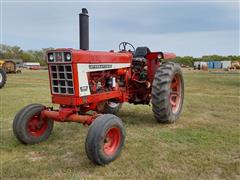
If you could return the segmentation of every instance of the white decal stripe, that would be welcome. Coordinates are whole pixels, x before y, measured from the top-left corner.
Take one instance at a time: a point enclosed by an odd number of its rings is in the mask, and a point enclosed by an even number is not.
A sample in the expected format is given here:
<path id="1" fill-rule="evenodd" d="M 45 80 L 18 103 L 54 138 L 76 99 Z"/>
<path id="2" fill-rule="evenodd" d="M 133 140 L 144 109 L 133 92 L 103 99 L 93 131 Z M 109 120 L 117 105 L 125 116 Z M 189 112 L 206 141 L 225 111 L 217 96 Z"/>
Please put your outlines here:
<path id="1" fill-rule="evenodd" d="M 86 71 L 82 71 L 82 70 L 78 68 L 78 74 L 79 88 L 80 96 L 85 96 L 90 95 L 90 91 L 89 87 L 87 74 Z M 81 88 L 86 88 L 86 90 L 82 90 Z"/>
<path id="2" fill-rule="evenodd" d="M 92 64 L 84 64 L 80 63 L 78 65 L 77 63 L 78 75 L 79 88 L 80 96 L 86 96 L 91 94 L 87 76 L 87 72 L 101 71 L 114 69 L 118 69 L 123 68 L 130 67 L 130 63 L 110 63 Z"/>

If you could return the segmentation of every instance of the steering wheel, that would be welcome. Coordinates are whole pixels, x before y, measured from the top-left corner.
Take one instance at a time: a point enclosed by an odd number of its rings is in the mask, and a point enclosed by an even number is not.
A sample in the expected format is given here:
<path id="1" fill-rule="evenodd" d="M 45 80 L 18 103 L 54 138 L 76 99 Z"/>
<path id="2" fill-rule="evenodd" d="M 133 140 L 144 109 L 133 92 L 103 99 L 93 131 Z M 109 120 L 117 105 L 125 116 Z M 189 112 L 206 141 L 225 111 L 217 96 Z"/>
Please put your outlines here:
<path id="1" fill-rule="evenodd" d="M 119 45 L 119 50 L 122 51 L 129 51 L 133 53 L 135 53 L 135 47 L 131 44 L 128 42 L 121 42 Z M 130 46 L 132 48 L 128 50 L 127 50 L 127 46 Z"/>

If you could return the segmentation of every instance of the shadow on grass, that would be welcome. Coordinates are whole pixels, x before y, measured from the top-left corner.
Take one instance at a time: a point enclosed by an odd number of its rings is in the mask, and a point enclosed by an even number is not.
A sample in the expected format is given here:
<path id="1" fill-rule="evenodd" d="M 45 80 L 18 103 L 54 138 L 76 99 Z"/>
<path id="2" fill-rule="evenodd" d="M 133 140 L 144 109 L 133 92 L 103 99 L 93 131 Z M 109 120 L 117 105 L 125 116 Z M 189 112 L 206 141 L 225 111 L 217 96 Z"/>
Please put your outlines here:
<path id="1" fill-rule="evenodd" d="M 121 109 L 117 115 L 117 116 L 121 118 L 124 124 L 129 125 L 149 126 L 165 126 L 170 124 L 164 123 L 158 123 L 156 119 L 154 117 L 153 113 L 151 109 L 151 106 L 143 105 L 131 105 L 127 104 L 122 110 Z"/>
<path id="2" fill-rule="evenodd" d="M 87 157 L 85 150 L 85 139 L 87 134 L 88 128 L 76 123 L 55 123 L 53 133 L 47 141 L 34 145 L 21 145 L 11 133 L 6 134 L 6 139 L 8 143 L 5 144 L 4 151 L 8 152 L 9 158 L 10 161 L 6 161 L 3 171 L 5 171 L 4 176 L 10 178 L 30 178 L 38 175 L 39 171 L 45 172 L 47 177 L 52 174 L 67 175 L 71 176 L 73 172 L 82 176 L 90 176 L 95 173 L 105 171 L 105 169 L 109 170 L 115 166 L 119 166 L 119 164 L 123 164 L 124 159 L 120 158 L 116 161 L 112 162 L 110 166 L 99 166 L 92 163 Z M 154 117 L 150 106 L 143 106 L 141 105 L 137 106 L 126 104 L 117 116 L 121 118 L 126 128 L 135 128 L 154 127 L 159 126 L 164 127 L 167 125 L 158 123 L 157 122 Z M 26 167 L 26 171 L 21 169 L 22 165 Z M 15 171 L 11 170 L 14 162 Z M 9 156 L 14 156 L 14 158 Z"/>

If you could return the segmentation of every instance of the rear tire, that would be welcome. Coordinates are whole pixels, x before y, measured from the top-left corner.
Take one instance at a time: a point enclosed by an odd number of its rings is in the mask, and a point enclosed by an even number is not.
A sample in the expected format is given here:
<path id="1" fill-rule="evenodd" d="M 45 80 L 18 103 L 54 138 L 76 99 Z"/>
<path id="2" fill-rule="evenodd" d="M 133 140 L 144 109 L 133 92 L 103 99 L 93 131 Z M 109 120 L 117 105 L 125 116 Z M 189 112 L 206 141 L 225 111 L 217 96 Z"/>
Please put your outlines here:
<path id="1" fill-rule="evenodd" d="M 35 144 L 47 140 L 50 135 L 52 131 L 54 122 L 51 120 L 45 119 L 41 119 L 40 114 L 43 109 L 44 111 L 44 106 L 40 104 L 30 104 L 19 111 L 16 115 L 13 122 L 13 130 L 14 134 L 19 141 L 23 144 Z"/>
<path id="2" fill-rule="evenodd" d="M 179 117 L 180 116 L 183 104 L 184 94 L 184 83 L 181 68 L 179 64 L 172 62 L 168 62 L 163 64 L 162 64 L 156 72 L 155 75 L 152 87 L 152 109 L 155 117 L 158 122 L 163 123 L 172 123 L 176 121 Z"/>
<path id="3" fill-rule="evenodd" d="M 89 129 L 85 143 L 85 147 L 86 153 L 88 157 L 94 164 L 103 165 L 107 164 L 113 161 L 119 156 L 125 140 L 125 133 L 121 119 L 114 115 L 109 114 L 105 114 L 98 117 L 94 120 Z"/>
<path id="4" fill-rule="evenodd" d="M 118 113 L 122 106 L 122 103 L 117 102 L 112 100 L 109 100 L 105 102 L 102 109 L 98 111 L 101 113 L 106 114 L 114 114 L 114 115 Z"/>
<path id="5" fill-rule="evenodd" d="M 6 72 L 2 69 L 0 69 L 0 90 L 3 86 L 4 87 L 5 84 L 7 79 Z"/>

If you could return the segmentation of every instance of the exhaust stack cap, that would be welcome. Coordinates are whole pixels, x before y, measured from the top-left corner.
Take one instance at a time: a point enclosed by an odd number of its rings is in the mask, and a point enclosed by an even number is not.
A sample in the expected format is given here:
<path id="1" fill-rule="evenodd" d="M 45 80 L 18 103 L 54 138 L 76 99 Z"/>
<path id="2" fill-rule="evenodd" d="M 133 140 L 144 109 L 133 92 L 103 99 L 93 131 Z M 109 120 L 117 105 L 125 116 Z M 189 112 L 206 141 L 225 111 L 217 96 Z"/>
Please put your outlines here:
<path id="1" fill-rule="evenodd" d="M 88 10 L 86 8 L 82 8 L 82 12 L 79 15 L 79 29 L 80 47 L 81 50 L 89 50 L 89 19 Z"/>
<path id="2" fill-rule="evenodd" d="M 86 8 L 82 8 L 82 14 L 88 14 L 88 10 Z"/>

